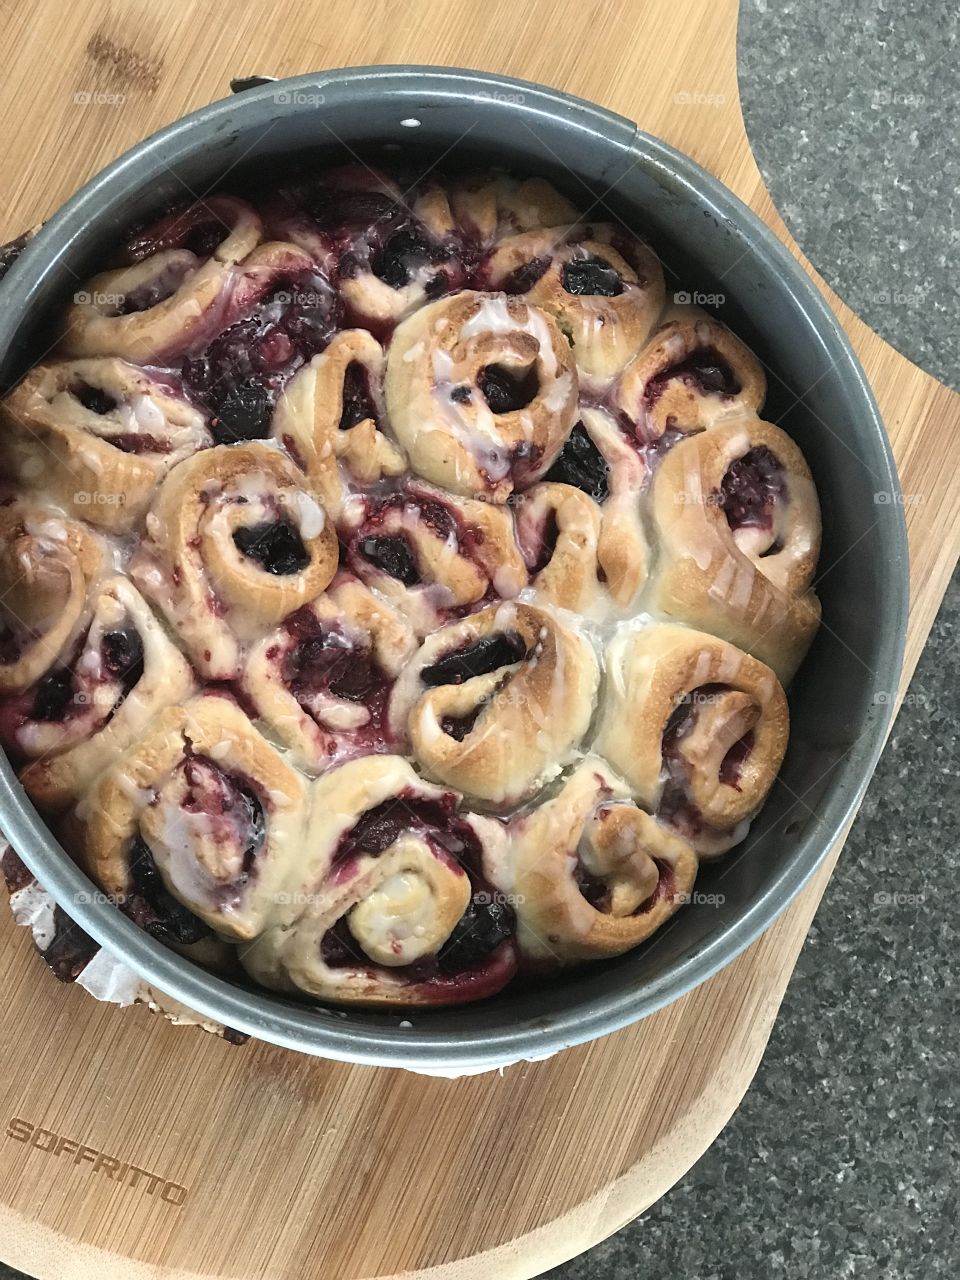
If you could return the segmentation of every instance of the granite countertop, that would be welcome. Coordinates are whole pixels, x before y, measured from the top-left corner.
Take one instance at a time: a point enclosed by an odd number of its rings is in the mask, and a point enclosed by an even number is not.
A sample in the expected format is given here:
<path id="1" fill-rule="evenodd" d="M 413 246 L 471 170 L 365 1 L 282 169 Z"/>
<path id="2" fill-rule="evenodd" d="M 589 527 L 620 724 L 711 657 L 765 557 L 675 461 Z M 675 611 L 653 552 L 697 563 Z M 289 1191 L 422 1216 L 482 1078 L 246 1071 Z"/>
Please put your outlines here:
<path id="1" fill-rule="evenodd" d="M 960 580 L 954 580 L 870 790 L 797 965 L 762 1065 L 739 1111 L 700 1162 L 649 1212 L 588 1254 L 548 1273 L 555 1280 L 620 1280 L 639 1275 L 670 1275 L 682 1280 L 825 1280 L 935 1280 L 960 1271 L 960 1236 L 952 1193 L 960 1160 L 957 951 L 960 899 L 950 891 L 960 862 L 960 804 L 957 799 Z M 955 264 L 960 238 L 960 154 L 956 133 L 959 19 L 954 5 L 938 0 L 823 0 L 817 6 L 797 0 L 744 0 L 738 54 L 744 112 L 757 159 L 777 206 L 810 259 L 841 297 L 895 347 L 949 385 L 960 388 L 960 337 Z M 0 1280 L 20 1276 L 0 1264 Z"/>

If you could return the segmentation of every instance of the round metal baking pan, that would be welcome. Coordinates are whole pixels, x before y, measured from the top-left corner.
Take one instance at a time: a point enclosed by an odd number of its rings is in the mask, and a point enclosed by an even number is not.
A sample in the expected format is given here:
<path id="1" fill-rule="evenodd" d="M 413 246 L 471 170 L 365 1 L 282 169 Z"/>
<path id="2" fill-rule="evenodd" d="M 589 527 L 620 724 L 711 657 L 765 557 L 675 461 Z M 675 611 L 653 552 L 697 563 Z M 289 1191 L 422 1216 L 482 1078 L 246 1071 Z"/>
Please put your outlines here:
<path id="1" fill-rule="evenodd" d="M 26 864 L 78 924 L 151 983 L 209 1018 L 276 1044 L 334 1059 L 435 1071 L 476 1069 L 543 1054 L 617 1030 L 674 1000 L 727 964 L 782 912 L 842 833 L 872 773 L 884 740 L 902 662 L 908 591 L 907 543 L 895 465 L 873 397 L 849 344 L 815 286 L 778 240 L 740 201 L 691 160 L 600 107 L 539 86 L 476 72 L 424 67 L 337 69 L 262 85 L 202 109 L 141 143 L 89 182 L 43 227 L 1 285 L 0 373 L 6 386 L 44 352 L 51 314 L 99 264 L 125 228 L 183 196 L 239 185 L 244 172 L 265 173 L 278 158 L 309 149 L 327 164 L 358 155 L 373 163 L 406 168 L 500 166 L 549 178 L 591 216 L 619 219 L 647 235 L 665 262 L 669 292 L 711 295 L 722 319 L 756 351 L 768 369 L 770 391 L 764 413 L 798 440 L 815 474 L 825 518 L 819 583 L 825 622 L 791 690 L 792 734 L 782 773 L 745 844 L 700 874 L 699 898 L 637 952 L 469 1007 L 403 1013 L 319 1008 L 212 975 L 168 950 L 90 892 L 94 887 L 56 842 L 21 790 L 6 760 L 0 759 L 0 824 Z"/>

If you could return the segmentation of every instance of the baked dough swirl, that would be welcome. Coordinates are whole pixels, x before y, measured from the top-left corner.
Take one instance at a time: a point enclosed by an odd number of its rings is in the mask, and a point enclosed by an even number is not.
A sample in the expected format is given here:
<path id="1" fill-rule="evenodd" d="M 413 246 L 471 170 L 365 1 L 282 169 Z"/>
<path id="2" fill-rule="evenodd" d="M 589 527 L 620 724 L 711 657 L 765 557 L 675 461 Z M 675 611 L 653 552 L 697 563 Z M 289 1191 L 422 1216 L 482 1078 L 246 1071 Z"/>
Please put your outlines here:
<path id="1" fill-rule="evenodd" d="M 511 821 L 509 841 L 495 849 L 491 875 L 497 887 L 516 905 L 519 946 L 522 956 L 538 965 L 575 963 L 623 954 L 648 938 L 690 898 L 699 864 L 692 847 L 632 802 L 629 787 L 600 758 L 588 757 L 574 770 L 554 797 Z"/>
<path id="2" fill-rule="evenodd" d="M 342 574 L 322 596 L 288 616 L 278 630 L 265 637 L 251 650 L 243 675 L 243 688 L 264 723 L 290 751 L 296 763 L 309 772 L 319 772 L 355 755 L 389 751 L 396 746 L 387 723 L 386 712 L 390 692 L 400 671 L 417 647 L 413 631 L 401 615 L 358 581 Z"/>
<path id="3" fill-rule="evenodd" d="M 89 624 L 78 643 L 62 653 L 59 662 L 28 690 L 0 701 L 0 735 L 7 750 L 28 760 L 18 776 L 34 802 L 49 810 L 62 809 L 143 732 L 157 711 L 186 699 L 194 691 L 193 671 L 128 578 L 116 575 L 104 581 L 91 595 Z"/>
<path id="4" fill-rule="evenodd" d="M 431 635 L 398 680 L 391 699 L 390 718 L 398 733 L 407 732 L 416 759 L 428 775 L 496 808 L 508 807 L 528 797 L 539 785 L 556 774 L 583 737 L 591 720 L 599 676 L 597 661 L 589 642 L 560 623 L 552 613 L 523 604 L 506 603 L 486 608 Z"/>
<path id="5" fill-rule="evenodd" d="M 92 590 L 108 568 L 107 552 L 101 540 L 83 524 L 64 517 L 59 511 L 21 499 L 0 505 L 0 693 L 20 693 L 34 685 L 61 660 L 67 658 L 90 620 Z"/>
<path id="6" fill-rule="evenodd" d="M 820 510 L 809 469 L 798 446 L 779 428 L 754 417 L 721 425 L 678 443 L 660 462 L 653 481 L 651 508 L 659 539 L 658 563 L 650 593 L 650 607 L 666 616 L 711 631 L 750 652 L 773 668 L 782 682 L 790 682 L 820 623 L 820 605 L 812 587 L 820 546 Z"/>
<path id="7" fill-rule="evenodd" d="M 495 993 L 515 974 L 514 917 L 510 907 L 494 900 L 484 876 L 489 847 L 504 839 L 499 825 L 489 819 L 456 812 L 458 796 L 421 780 L 401 757 L 383 756 L 353 761 L 323 775 L 314 785 L 307 841 L 309 867 L 269 928 L 240 955 L 246 970 L 262 985 L 351 1004 L 441 1005 L 478 999 Z"/>
<path id="8" fill-rule="evenodd" d="M 159 713 L 144 735 L 97 780 L 80 809 L 84 860 L 92 878 L 130 912 L 146 916 L 153 930 L 186 945 L 200 940 L 208 929 L 225 938 L 242 941 L 259 935 L 274 911 L 301 854 L 306 792 L 302 778 L 281 759 L 230 697 L 207 694 Z"/>
<path id="9" fill-rule="evenodd" d="M 51 362 L 34 367 L 0 404 L 5 433 L 0 449 L 8 469 L 26 487 L 41 486 L 73 514 L 105 529 L 120 531 L 130 529 L 142 516 L 161 478 L 178 462 L 213 442 L 203 414 L 188 403 L 174 384 L 116 357 Z"/>
<path id="10" fill-rule="evenodd" d="M 725 417 L 753 416 L 764 402 L 767 381 L 760 362 L 749 348 L 721 323 L 695 306 L 677 305 L 668 308 L 647 345 L 625 369 L 616 389 L 615 404 L 641 444 L 668 443 L 676 433 L 687 433 L 709 427 Z"/>
<path id="11" fill-rule="evenodd" d="M 607 679 L 595 748 L 623 774 L 640 803 L 680 833 L 704 857 L 719 854 L 744 838 L 749 822 L 761 807 L 779 771 L 788 741 L 789 716 L 785 694 L 773 671 L 754 658 L 719 638 L 679 626 L 651 624 L 641 629 L 623 631 L 609 645 L 606 656 Z"/>
<path id="12" fill-rule="evenodd" d="M 582 385 L 601 391 L 619 374 L 647 341 L 663 308 L 665 293 L 663 273 L 657 256 L 644 244 L 608 223 L 585 226 L 540 229 L 499 241 L 482 267 L 489 288 L 518 295 L 552 315 L 572 346 Z"/>
<path id="13" fill-rule="evenodd" d="M 301 474 L 288 458 L 265 443 L 253 442 L 243 445 L 214 447 L 184 461 L 167 476 L 146 519 L 146 538 L 131 561 L 130 573 L 145 595 L 161 609 L 180 634 L 198 670 L 210 679 L 229 680 L 241 672 L 241 640 L 255 638 L 322 592 L 337 571 L 338 549 L 336 534 L 321 505 L 304 489 Z"/>
<path id="14" fill-rule="evenodd" d="M 422 307 L 399 326 L 389 347 L 385 388 L 389 418 L 414 470 L 427 480 L 461 494 L 503 503 L 514 489 L 526 487 L 540 477 L 554 461 L 574 422 L 578 386 L 576 368 L 569 346 L 552 317 L 519 298 L 465 291 Z"/>
<path id="15" fill-rule="evenodd" d="M 114 355 L 147 363 L 164 363 L 192 349 L 229 324 L 236 309 L 234 294 L 239 274 L 234 268 L 255 251 L 262 238 L 262 220 L 249 204 L 229 196 L 216 196 L 166 218 L 128 246 L 129 264 L 92 277 L 67 308 L 60 347 L 64 355 L 79 357 Z"/>
<path id="16" fill-rule="evenodd" d="M 382 389 L 384 358 L 382 346 L 365 330 L 348 330 L 337 335 L 325 350 L 310 361 L 288 383 L 276 407 L 271 424 L 271 437 L 280 441 L 305 472 L 328 512 L 336 518 L 341 512 L 351 482 L 368 487 L 385 477 L 401 475 L 407 462 L 399 446 L 384 432 L 385 412 Z"/>

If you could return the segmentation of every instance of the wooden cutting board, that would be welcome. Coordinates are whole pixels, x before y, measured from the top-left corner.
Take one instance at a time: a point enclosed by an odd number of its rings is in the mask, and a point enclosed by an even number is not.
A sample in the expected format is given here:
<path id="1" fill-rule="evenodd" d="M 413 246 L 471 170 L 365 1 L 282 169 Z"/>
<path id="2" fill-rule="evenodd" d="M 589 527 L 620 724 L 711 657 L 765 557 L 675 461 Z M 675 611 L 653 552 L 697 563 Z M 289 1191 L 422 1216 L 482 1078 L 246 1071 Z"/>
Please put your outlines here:
<path id="1" fill-rule="evenodd" d="M 768 933 L 715 979 L 644 1023 L 539 1064 L 454 1082 L 321 1062 L 256 1043 L 237 1049 L 197 1030 L 170 1027 L 144 1008 L 118 1012 L 53 981 L 22 931 L 2 912 L 0 1250 L 5 1260 L 44 1280 L 129 1280 L 197 1276 L 281 1280 L 528 1278 L 588 1248 L 649 1206 L 699 1157 L 731 1115 L 754 1074 L 791 972 L 837 853 Z M 83 5 L 6 0 L 5 74 L 2 91 L 7 150 L 0 236 L 5 239 L 44 217 L 93 172 L 154 129 L 224 93 L 230 77 L 258 73 L 282 76 L 335 65 L 414 62 L 476 67 L 545 82 L 604 104 L 693 156 L 734 190 L 796 251 L 763 186 L 742 126 L 736 78 L 734 0 L 416 0 L 274 0 L 269 6 L 252 0 L 87 0 Z M 960 461 L 960 399 L 893 352 L 821 284 L 864 364 L 886 418 L 907 496 L 914 583 L 905 680 L 912 671 L 960 549 L 960 508 L 955 479 Z M 119 1182 L 109 1174 L 128 1162 L 142 1171 Z M 15 1139 L 42 1130 L 37 1146 Z"/>

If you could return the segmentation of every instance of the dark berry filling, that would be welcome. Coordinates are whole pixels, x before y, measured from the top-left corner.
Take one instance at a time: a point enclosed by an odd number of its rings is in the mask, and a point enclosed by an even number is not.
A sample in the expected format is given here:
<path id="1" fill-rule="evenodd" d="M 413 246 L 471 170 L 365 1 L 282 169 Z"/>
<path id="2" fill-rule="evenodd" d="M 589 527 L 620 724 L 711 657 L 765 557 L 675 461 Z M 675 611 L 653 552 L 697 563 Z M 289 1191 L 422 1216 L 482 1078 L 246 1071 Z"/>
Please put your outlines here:
<path id="1" fill-rule="evenodd" d="M 38 721 L 57 722 L 65 719 L 74 697 L 74 677 L 70 667 L 54 668 L 44 675 L 38 683 L 34 697 L 31 718 Z"/>
<path id="2" fill-rule="evenodd" d="M 399 289 L 408 284 L 414 271 L 426 263 L 437 260 L 437 249 L 430 245 L 422 231 L 412 226 L 404 226 L 390 235 L 380 250 L 372 258 L 372 269 L 374 274 L 392 288 Z"/>
<path id="3" fill-rule="evenodd" d="M 786 486 L 783 466 L 767 446 L 757 446 L 732 463 L 724 475 L 721 485 L 720 504 L 732 530 L 747 526 L 765 528 L 771 525 L 773 506 L 786 496 Z"/>
<path id="4" fill-rule="evenodd" d="M 396 201 L 385 192 L 369 191 L 350 192 L 322 186 L 310 194 L 307 199 L 307 212 L 320 229 L 325 231 L 347 233 L 361 231 L 373 231 L 378 224 L 389 226 L 396 217 L 399 211 Z"/>
<path id="5" fill-rule="evenodd" d="M 513 937 L 516 927 L 515 913 L 509 905 L 495 900 L 489 901 L 490 894 L 474 894 L 466 911 L 437 955 L 437 964 L 441 971 L 448 973 L 458 972 L 474 967 L 499 946 Z"/>
<path id="6" fill-rule="evenodd" d="M 503 279 L 499 286 L 500 290 L 509 295 L 517 295 L 526 293 L 538 282 L 550 267 L 552 259 L 548 256 L 538 256 L 516 268 Z"/>
<path id="7" fill-rule="evenodd" d="M 623 282 L 618 272 L 607 262 L 598 258 L 577 258 L 565 264 L 562 271 L 562 281 L 565 291 L 574 296 L 593 296 L 612 297 L 619 296 L 623 291 Z"/>
<path id="8" fill-rule="evenodd" d="M 377 413 L 369 385 L 369 374 L 365 367 L 357 361 L 352 361 L 345 369 L 342 398 L 342 410 L 339 426 L 339 430 L 347 430 L 368 419 L 377 420 Z"/>
<path id="9" fill-rule="evenodd" d="M 556 509 L 551 508 L 544 521 L 544 525 L 538 541 L 536 554 L 529 566 L 530 574 L 534 577 L 542 571 L 551 561 L 555 552 L 560 532 Z"/>
<path id="10" fill-rule="evenodd" d="M 572 430 L 556 461 L 544 477 L 545 481 L 571 485 L 590 495 L 599 503 L 603 503 L 609 494 L 609 466 L 582 423 L 577 423 Z"/>
<path id="11" fill-rule="evenodd" d="M 521 636 L 514 632 L 497 632 L 485 636 L 445 655 L 421 672 L 421 681 L 429 687 L 462 683 L 474 677 L 489 673 L 522 660 L 526 655 L 526 647 Z"/>
<path id="12" fill-rule="evenodd" d="M 310 564 L 310 556 L 296 527 L 287 521 L 279 520 L 237 529 L 233 535 L 234 542 L 240 552 L 257 563 L 267 572 L 276 576 L 289 576 L 303 571 Z"/>
<path id="13" fill-rule="evenodd" d="M 253 380 L 236 383 L 225 383 L 220 394 L 210 393 L 207 398 L 215 415 L 211 420 L 211 429 L 217 443 L 222 444 L 264 438 L 268 433 L 273 407 L 272 399 L 265 386 Z"/>
<path id="14" fill-rule="evenodd" d="M 185 384 L 211 413 L 211 429 L 218 444 L 267 436 L 274 406 L 288 377 L 330 343 L 340 321 L 339 302 L 327 279 L 317 272 L 299 272 L 273 282 L 269 293 L 260 299 L 252 313 L 217 336 L 201 354 L 185 361 L 182 371 Z"/>
<path id="15" fill-rule="evenodd" d="M 148 845 L 142 837 L 138 837 L 130 849 L 130 868 L 134 891 L 123 905 L 124 912 L 154 937 L 167 944 L 191 945 L 213 935 L 210 928 L 168 891 Z"/>
<path id="16" fill-rule="evenodd" d="M 76 398 L 86 409 L 99 415 L 106 415 L 117 407 L 118 401 L 111 395 L 103 389 L 81 382 L 72 388 L 72 393 Z"/>
<path id="17" fill-rule="evenodd" d="M 107 443 L 122 452 L 132 454 L 166 454 L 172 451 L 171 442 L 146 433 L 133 432 L 110 435 L 104 438 Z"/>
<path id="18" fill-rule="evenodd" d="M 104 669 L 110 677 L 119 682 L 125 695 L 129 693 L 142 677 L 144 670 L 144 652 L 141 636 L 135 628 L 127 627 L 122 629 L 109 632 L 104 635 L 101 644 L 101 658 Z"/>
<path id="19" fill-rule="evenodd" d="M 606 880 L 589 872 L 578 858 L 574 868 L 574 879 L 581 894 L 595 910 L 602 911 L 609 908 L 610 900 L 610 889 Z"/>
<path id="20" fill-rule="evenodd" d="M 458 742 L 463 742 L 475 726 L 478 719 L 486 704 L 486 700 L 481 700 L 471 711 L 459 716 L 446 715 L 441 718 L 440 726 L 443 733 Z"/>
<path id="21" fill-rule="evenodd" d="M 227 237 L 230 231 L 215 214 L 198 202 L 184 209 L 174 211 L 132 238 L 127 242 L 125 256 L 129 262 L 138 262 L 156 253 L 173 249 L 187 249 L 200 258 L 208 258 Z"/>
<path id="22" fill-rule="evenodd" d="M 420 574 L 415 558 L 407 540 L 401 536 L 381 536 L 364 537 L 359 544 L 361 553 L 370 563 L 408 587 L 420 583 Z"/>
<path id="23" fill-rule="evenodd" d="M 366 703 L 377 720 L 391 682 L 377 662 L 371 649 L 354 646 L 345 636 L 333 629 L 323 627 L 309 609 L 301 609 L 286 624 L 288 632 L 297 638 L 297 642 L 284 658 L 284 681 L 298 700 L 306 700 L 310 695 L 328 690 L 333 696 L 356 702 Z"/>
<path id="24" fill-rule="evenodd" d="M 351 829 L 343 834 L 334 856 L 335 861 L 357 854 L 378 855 L 389 847 L 405 832 L 427 833 L 433 841 L 459 862 L 466 860 L 467 866 L 477 866 L 479 853 L 475 836 L 469 827 L 454 816 L 456 800 L 452 793 L 434 801 L 401 794 L 364 812 Z"/>
<path id="25" fill-rule="evenodd" d="M 535 364 L 523 371 L 499 365 L 489 365 L 480 370 L 477 379 L 477 384 L 491 411 L 498 415 L 521 410 L 527 407 L 536 396 L 539 388 L 539 381 Z"/>
<path id="26" fill-rule="evenodd" d="M 683 360 L 669 367 L 651 379 L 647 385 L 645 399 L 648 404 L 654 404 L 671 380 L 680 379 L 692 385 L 702 394 L 715 394 L 732 397 L 741 391 L 741 384 L 734 370 L 726 358 L 713 348 L 700 348 Z"/>

